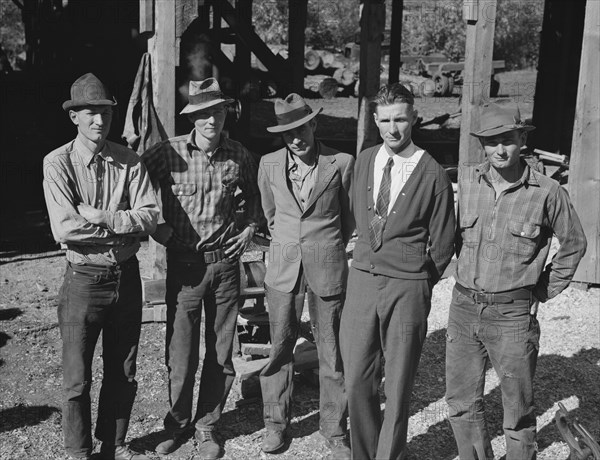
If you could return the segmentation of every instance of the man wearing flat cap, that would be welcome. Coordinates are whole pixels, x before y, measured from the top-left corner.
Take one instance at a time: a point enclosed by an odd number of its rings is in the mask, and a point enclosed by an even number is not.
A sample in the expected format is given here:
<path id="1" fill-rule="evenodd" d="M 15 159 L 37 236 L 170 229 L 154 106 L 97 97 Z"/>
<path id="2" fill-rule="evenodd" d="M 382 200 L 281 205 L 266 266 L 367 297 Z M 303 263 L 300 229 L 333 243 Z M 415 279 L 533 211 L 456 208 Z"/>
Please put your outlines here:
<path id="1" fill-rule="evenodd" d="M 481 165 L 463 168 L 459 177 L 457 247 L 458 262 L 448 322 L 446 357 L 446 399 L 449 405 L 449 415 L 461 460 L 490 459 L 494 457 L 485 421 L 483 401 L 486 367 L 490 361 L 501 381 L 507 460 L 527 460 L 536 458 L 536 416 L 534 408 L 533 383 L 539 347 L 540 328 L 536 316 L 538 304 L 556 296 L 568 286 L 586 249 L 586 240 L 578 217 L 565 190 L 555 181 L 532 169 L 520 156 L 520 151 L 532 126 L 521 122 L 518 107 L 511 103 L 502 104 L 488 103 L 481 108 L 480 130 L 471 134 L 479 139 L 486 159 Z M 557 237 L 560 247 L 550 263 L 546 265 L 553 234 Z"/>
<path id="2" fill-rule="evenodd" d="M 137 387 L 135 379 L 136 361 L 142 314 L 142 296 L 140 274 L 136 254 L 140 246 L 139 238 L 154 232 L 159 212 L 156 196 L 145 168 L 136 154 L 131 150 L 107 140 L 112 118 L 112 108 L 116 103 L 100 80 L 89 72 L 74 82 L 71 88 L 71 98 L 62 105 L 79 132 L 75 139 L 44 157 L 44 192 L 54 238 L 66 249 L 67 266 L 64 282 L 59 295 L 58 316 L 63 346 L 63 411 L 62 418 L 65 448 L 71 458 L 91 458 L 92 448 L 90 391 L 94 350 L 98 337 L 102 332 L 104 374 L 100 392 L 95 436 L 102 442 L 101 453 L 103 459 L 140 460 L 149 458 L 131 451 L 124 443 Z"/>
<path id="3" fill-rule="evenodd" d="M 252 238 L 261 217 L 259 191 L 256 183 L 257 165 L 247 150 L 239 143 L 227 138 L 222 132 L 228 104 L 233 101 L 223 95 L 216 79 L 210 78 L 203 81 L 190 81 L 189 103 L 180 113 L 187 114 L 194 127 L 191 134 L 172 138 L 156 145 L 144 153 L 142 158 L 148 169 L 153 184 L 160 194 L 163 222 L 159 224 L 153 238 L 167 248 L 166 302 L 167 306 L 166 362 L 168 368 L 170 409 L 164 421 L 167 438 L 156 447 L 159 454 L 168 454 L 176 450 L 185 440 L 187 431 L 194 428 L 199 445 L 199 457 L 203 459 L 218 458 L 222 453 L 214 432 L 235 376 L 232 360 L 232 350 L 237 318 L 240 285 L 238 260 Z M 205 317 L 205 351 L 196 410 L 192 415 L 195 376 L 199 363 L 199 354 L 202 305 Z M 237 189 L 245 201 L 244 217 L 239 220 L 236 215 Z"/>
<path id="4" fill-rule="evenodd" d="M 297 338 L 305 296 L 308 300 L 311 326 L 318 352 L 320 392 L 320 432 L 325 438 L 330 449 L 330 458 L 350 459 L 350 451 L 346 437 L 347 406 L 342 365 L 338 343 L 339 324 L 346 284 L 347 262 L 345 248 L 354 229 L 354 221 L 349 208 L 349 190 L 353 174 L 354 158 L 349 154 L 336 151 L 315 140 L 316 117 L 320 111 L 314 112 L 300 95 L 292 93 L 285 100 L 277 99 L 274 107 L 278 125 L 266 129 L 271 132 L 281 134 L 285 147 L 261 158 L 259 170 L 259 185 L 264 213 L 272 237 L 265 280 L 266 298 L 268 304 L 272 347 L 269 362 L 260 375 L 266 431 L 262 444 L 263 452 L 276 452 L 285 445 L 285 434 L 290 422 L 293 385 L 293 350 Z"/>

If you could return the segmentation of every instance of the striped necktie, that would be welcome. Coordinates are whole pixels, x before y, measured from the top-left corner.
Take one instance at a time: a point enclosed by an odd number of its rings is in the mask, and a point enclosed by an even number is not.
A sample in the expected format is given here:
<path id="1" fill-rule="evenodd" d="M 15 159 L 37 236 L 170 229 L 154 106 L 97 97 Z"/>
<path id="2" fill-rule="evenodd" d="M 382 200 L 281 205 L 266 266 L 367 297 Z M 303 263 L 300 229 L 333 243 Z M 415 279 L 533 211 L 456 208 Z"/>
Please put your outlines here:
<path id="1" fill-rule="evenodd" d="M 391 177 L 391 170 L 394 163 L 393 158 L 390 157 L 385 166 L 376 202 L 376 212 L 369 226 L 369 234 L 370 244 L 373 250 L 376 251 L 382 246 L 382 235 L 387 219 L 389 203 L 390 203 Z"/>

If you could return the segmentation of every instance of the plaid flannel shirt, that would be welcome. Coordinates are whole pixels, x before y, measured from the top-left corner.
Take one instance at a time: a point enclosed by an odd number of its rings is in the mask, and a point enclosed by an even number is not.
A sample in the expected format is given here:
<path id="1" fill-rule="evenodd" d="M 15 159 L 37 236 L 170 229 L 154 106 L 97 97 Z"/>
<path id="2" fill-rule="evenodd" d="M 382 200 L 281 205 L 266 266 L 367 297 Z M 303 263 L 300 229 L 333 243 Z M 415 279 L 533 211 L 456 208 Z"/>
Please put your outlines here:
<path id="1" fill-rule="evenodd" d="M 148 171 L 155 189 L 159 189 L 162 202 L 162 218 L 174 229 L 174 236 L 167 242 L 167 247 L 180 250 L 209 251 L 222 247 L 224 243 L 247 225 L 258 225 L 261 214 L 260 199 L 257 183 L 257 165 L 248 150 L 239 143 L 222 136 L 218 147 L 210 156 L 196 145 L 193 131 L 188 135 L 178 136 L 162 142 L 152 147 L 141 156 Z M 245 203 L 243 222 L 236 222 L 236 213 L 238 198 L 235 192 L 239 188 Z"/>
<path id="2" fill-rule="evenodd" d="M 586 249 L 586 239 L 578 217 L 571 203 L 567 192 L 555 181 L 524 165 L 524 172 L 520 180 L 496 198 L 494 189 L 487 174 L 490 168 L 489 161 L 477 166 L 463 169 L 459 178 L 457 248 L 458 259 L 456 281 L 467 288 L 493 293 L 531 287 L 535 296 L 543 302 L 557 295 L 568 286 Z M 560 247 L 550 263 L 545 267 L 553 234 L 559 239 Z"/>

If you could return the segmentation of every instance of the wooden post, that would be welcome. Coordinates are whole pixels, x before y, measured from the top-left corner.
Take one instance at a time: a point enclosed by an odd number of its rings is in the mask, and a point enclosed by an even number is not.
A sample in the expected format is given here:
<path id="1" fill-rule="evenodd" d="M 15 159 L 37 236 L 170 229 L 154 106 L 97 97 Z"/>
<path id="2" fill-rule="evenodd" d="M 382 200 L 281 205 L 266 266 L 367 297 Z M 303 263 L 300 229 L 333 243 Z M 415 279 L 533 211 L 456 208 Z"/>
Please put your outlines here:
<path id="1" fill-rule="evenodd" d="M 390 39 L 389 62 L 389 70 L 388 83 L 395 83 L 399 81 L 399 75 L 401 64 L 401 52 L 402 36 L 403 16 L 404 0 L 392 0 L 391 36 Z"/>
<path id="2" fill-rule="evenodd" d="M 374 108 L 370 101 L 376 94 L 380 85 L 381 44 L 385 23 L 385 2 L 381 0 L 364 0 L 360 21 L 361 30 L 360 35 L 360 64 L 359 99 L 357 139 L 357 154 L 366 148 L 377 144 L 378 132 L 373 118 Z"/>
<path id="3" fill-rule="evenodd" d="M 154 104 L 159 120 L 163 127 L 167 136 L 172 138 L 175 134 L 175 69 L 177 56 L 175 24 L 176 12 L 176 0 L 155 0 L 154 6 L 155 16 L 154 36 L 148 41 L 148 50 L 151 56 L 153 93 Z M 150 238 L 149 243 L 151 252 L 155 261 L 153 278 L 158 279 L 166 277 L 166 252 L 164 247 Z"/>
<path id="4" fill-rule="evenodd" d="M 575 120 L 571 156 L 569 186 L 574 206 L 581 220 L 588 242 L 587 251 L 575 274 L 574 281 L 596 284 L 600 284 L 600 210 L 598 205 L 600 201 L 600 156 L 597 149 L 600 144 L 600 92 L 598 82 L 600 78 L 600 34 L 599 30 L 600 20 L 600 1 L 587 1 L 586 8 Z"/>
<path id="5" fill-rule="evenodd" d="M 251 51 L 238 37 L 236 43 L 234 63 L 236 74 L 236 95 L 242 104 L 242 109 L 241 116 L 237 123 L 237 127 L 238 137 L 245 138 L 248 134 L 250 123 L 250 106 L 249 89 L 251 66 Z M 252 28 L 252 0 L 236 0 L 236 8 L 237 18 L 240 23 L 245 23 L 247 27 Z"/>
<path id="6" fill-rule="evenodd" d="M 480 143 L 469 133 L 479 129 L 480 105 L 489 100 L 490 84 L 492 72 L 492 61 L 493 45 L 497 0 L 464 0 L 463 16 L 467 23 L 463 89 L 461 111 L 462 109 L 459 149 L 459 167 L 480 163 L 483 159 Z"/>
<path id="7" fill-rule="evenodd" d="M 307 20 L 307 10 L 308 0 L 288 0 L 289 10 L 288 50 L 288 59 L 291 64 L 290 69 L 290 90 L 302 95 L 304 90 L 304 73 L 305 75 L 304 62 L 305 31 Z"/>

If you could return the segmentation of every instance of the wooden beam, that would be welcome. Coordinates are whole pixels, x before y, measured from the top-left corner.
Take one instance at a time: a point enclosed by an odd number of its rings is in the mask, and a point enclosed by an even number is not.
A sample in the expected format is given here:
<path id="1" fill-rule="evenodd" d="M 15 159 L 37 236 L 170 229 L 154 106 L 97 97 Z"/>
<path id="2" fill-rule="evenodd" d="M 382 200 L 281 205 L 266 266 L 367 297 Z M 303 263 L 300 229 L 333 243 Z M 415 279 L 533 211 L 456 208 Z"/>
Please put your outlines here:
<path id="1" fill-rule="evenodd" d="M 489 100 L 492 69 L 492 60 L 497 0 L 464 0 L 463 16 L 467 23 L 463 89 L 461 111 L 462 109 L 459 149 L 459 167 L 477 164 L 484 160 L 479 141 L 469 133 L 479 129 L 480 115 L 480 105 Z"/>
<path id="2" fill-rule="evenodd" d="M 291 85 L 288 89 L 299 94 L 303 94 L 304 88 L 304 77 L 305 73 L 304 64 L 305 32 L 307 21 L 307 10 L 308 0 L 288 0 L 289 10 L 288 47 L 288 59 L 290 63 L 290 79 Z"/>
<path id="3" fill-rule="evenodd" d="M 360 22 L 361 29 L 360 36 L 360 61 L 358 126 L 357 133 L 357 154 L 366 148 L 375 145 L 378 139 L 378 132 L 373 118 L 374 108 L 371 100 L 376 94 L 380 85 L 381 44 L 385 23 L 385 2 L 381 0 L 363 0 Z"/>
<path id="4" fill-rule="evenodd" d="M 600 78 L 600 34 L 598 25 L 600 24 L 600 2 L 587 0 L 586 7 L 575 121 L 570 168 L 569 186 L 574 206 L 581 220 L 588 242 L 587 251 L 579 266 L 574 278 L 575 281 L 596 284 L 600 284 L 600 210 L 598 204 L 600 200 L 600 156 L 597 149 L 600 144 L 600 92 L 598 82 Z"/>
<path id="5" fill-rule="evenodd" d="M 140 0 L 139 7 L 140 11 L 139 12 L 139 33 L 141 34 L 154 32 L 154 0 Z"/>
<path id="6" fill-rule="evenodd" d="M 391 36 L 390 37 L 389 64 L 389 70 L 388 83 L 395 83 L 399 81 L 399 75 L 401 64 L 401 54 L 402 34 L 403 18 L 404 0 L 392 0 Z"/>
<path id="7" fill-rule="evenodd" d="M 279 84 L 285 86 L 289 78 L 288 67 L 287 61 L 273 54 L 269 48 L 256 33 L 252 28 L 244 23 L 240 23 L 237 19 L 235 9 L 231 5 L 228 0 L 220 0 L 213 3 L 214 11 L 220 15 L 238 35 L 246 47 L 251 50 L 272 74 Z"/>
<path id="8" fill-rule="evenodd" d="M 243 107 L 240 118 L 237 123 L 236 129 L 238 138 L 245 137 L 248 133 L 250 125 L 250 100 L 247 89 L 250 83 L 251 65 L 251 51 L 237 36 L 234 63 L 235 66 L 236 96 L 240 101 Z M 237 19 L 240 24 L 244 23 L 244 26 L 250 29 L 252 28 L 252 0 L 236 0 L 236 7 Z"/>
<path id="9" fill-rule="evenodd" d="M 155 20 L 155 29 L 153 37 L 148 41 L 148 50 L 151 56 L 153 95 L 153 100 L 160 123 L 168 137 L 173 137 L 175 133 L 175 70 L 177 57 L 176 46 L 176 27 L 175 23 L 176 13 L 176 2 L 172 0 L 154 0 Z M 166 278 L 166 252 L 164 246 L 160 245 L 150 238 L 149 243 L 150 252 L 155 262 L 152 276 L 156 279 Z"/>

